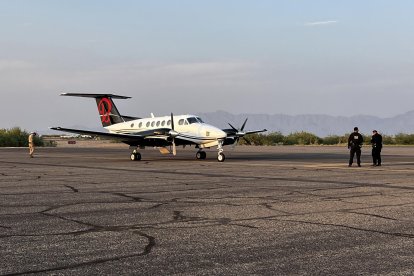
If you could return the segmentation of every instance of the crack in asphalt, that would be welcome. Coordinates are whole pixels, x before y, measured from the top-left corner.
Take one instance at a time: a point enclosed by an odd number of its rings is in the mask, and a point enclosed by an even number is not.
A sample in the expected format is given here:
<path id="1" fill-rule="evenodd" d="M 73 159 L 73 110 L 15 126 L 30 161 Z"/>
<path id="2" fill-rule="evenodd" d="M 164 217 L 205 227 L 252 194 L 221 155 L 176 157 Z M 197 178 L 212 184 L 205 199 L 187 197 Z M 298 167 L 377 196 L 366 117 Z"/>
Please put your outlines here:
<path id="1" fill-rule="evenodd" d="M 111 192 L 113 193 L 108 193 L 116 196 L 124 197 L 132 200 L 133 201 L 138 202 L 142 202 L 143 200 L 144 199 L 139 197 L 133 196 L 131 196 L 124 193 L 116 192 Z"/>
<path id="2" fill-rule="evenodd" d="M 74 192 L 76 193 L 80 191 L 72 186 L 68 185 L 63 185 L 66 187 L 70 189 Z"/>
<path id="3" fill-rule="evenodd" d="M 206 173 L 186 171 L 158 170 L 149 170 L 122 168 L 110 168 L 106 167 L 86 166 L 75 165 L 61 164 L 39 163 L 20 162 L 8 161 L 3 161 L 4 163 L 11 164 L 24 164 L 32 166 L 47 166 L 56 167 L 88 169 L 110 171 L 114 170 L 118 172 L 120 171 L 127 172 L 133 172 L 135 173 L 139 171 L 149 172 L 153 172 L 158 174 L 177 175 L 185 175 L 201 177 L 227 178 L 231 178 L 233 181 L 237 181 L 233 175 L 214 173 Z M 391 189 L 414 190 L 414 187 L 410 187 L 397 185 L 366 183 L 358 183 L 347 181 L 338 181 L 319 179 L 297 177 L 297 178 L 280 177 L 260 176 L 247 176 L 239 175 L 236 177 L 240 179 L 261 180 L 274 180 L 290 182 L 303 182 L 307 183 L 328 184 L 350 185 L 354 186 L 363 187 L 377 187 Z"/>
<path id="4" fill-rule="evenodd" d="M 385 220 L 399 221 L 403 221 L 397 219 L 384 216 L 373 214 L 368 213 L 356 212 L 348 211 L 350 212 L 346 212 L 346 213 L 362 215 L 368 216 L 376 218 L 387 219 Z"/>
<path id="5" fill-rule="evenodd" d="M 3 275 L 20 275 L 34 273 L 44 273 L 76 268 L 108 262 L 113 261 L 117 261 L 128 258 L 149 255 L 156 243 L 155 237 L 149 235 L 141 231 L 140 232 L 141 227 L 127 226 L 102 226 L 74 219 L 70 219 L 56 214 L 52 214 L 46 213 L 46 211 L 38 212 L 43 215 L 61 219 L 67 221 L 73 222 L 88 227 L 88 229 L 70 232 L 50 234 L 38 235 L 31 234 L 25 235 L 4 235 L 0 236 L 1 238 L 8 237 L 23 237 L 46 236 L 62 236 L 71 235 L 75 236 L 80 235 L 91 233 L 102 232 L 115 232 L 135 230 L 131 232 L 137 234 L 140 236 L 145 237 L 148 241 L 142 252 L 131 254 L 107 258 L 100 258 L 90 261 L 82 262 L 74 264 L 64 265 L 50 268 L 33 270 L 29 270 L 7 274 Z"/>
<path id="6" fill-rule="evenodd" d="M 4 226 L 0 225 L 0 228 L 8 229 L 12 229 L 12 228 L 8 226 Z"/>
<path id="7" fill-rule="evenodd" d="M 149 243 L 145 247 L 142 252 L 124 255 L 113 257 L 103 258 L 99 258 L 89 261 L 72 264 L 65 265 L 48 268 L 44 269 L 40 269 L 28 270 L 19 272 L 15 272 L 7 274 L 2 275 L 21 275 L 35 273 L 45 273 L 77 268 L 99 264 L 114 261 L 118 261 L 129 258 L 137 257 L 141 257 L 150 254 L 152 250 L 156 245 L 156 241 L 154 237 L 140 231 L 133 231 L 131 232 L 147 239 Z"/>
<path id="8" fill-rule="evenodd" d="M 312 222 L 308 221 L 294 220 L 290 220 L 283 219 L 278 221 L 293 222 L 298 223 L 315 225 L 322 226 L 328 226 L 339 227 L 353 230 L 379 234 L 388 235 L 396 237 L 401 237 L 410 238 L 410 239 L 414 238 L 414 234 L 401 233 L 397 232 L 388 232 L 370 229 L 360 228 L 346 225 L 329 223 Z"/>

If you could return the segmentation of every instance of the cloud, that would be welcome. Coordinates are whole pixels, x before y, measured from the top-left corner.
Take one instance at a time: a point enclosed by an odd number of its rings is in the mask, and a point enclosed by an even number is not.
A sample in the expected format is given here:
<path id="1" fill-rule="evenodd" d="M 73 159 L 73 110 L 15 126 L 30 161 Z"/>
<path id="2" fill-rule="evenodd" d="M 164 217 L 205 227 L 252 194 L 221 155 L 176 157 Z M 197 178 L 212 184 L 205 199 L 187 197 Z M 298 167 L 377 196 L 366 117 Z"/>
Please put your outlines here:
<path id="1" fill-rule="evenodd" d="M 326 25 L 335 24 L 339 22 L 336 20 L 329 20 L 327 21 L 322 21 L 308 22 L 304 23 L 304 26 L 315 26 Z"/>

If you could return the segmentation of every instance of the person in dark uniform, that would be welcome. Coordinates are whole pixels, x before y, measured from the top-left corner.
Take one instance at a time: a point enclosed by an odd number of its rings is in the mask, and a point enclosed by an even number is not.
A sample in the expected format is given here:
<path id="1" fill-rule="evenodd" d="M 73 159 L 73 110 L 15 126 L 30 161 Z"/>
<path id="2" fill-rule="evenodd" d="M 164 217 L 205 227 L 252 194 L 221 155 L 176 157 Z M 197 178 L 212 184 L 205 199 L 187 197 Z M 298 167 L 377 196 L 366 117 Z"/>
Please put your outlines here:
<path id="1" fill-rule="evenodd" d="M 363 138 L 361 134 L 359 132 L 358 127 L 354 127 L 354 132 L 349 136 L 348 141 L 348 149 L 350 149 L 349 167 L 353 166 L 352 165 L 355 154 L 356 154 L 358 167 L 361 167 L 361 150 L 363 142 Z"/>
<path id="2" fill-rule="evenodd" d="M 376 131 L 378 130 L 373 130 L 373 134 L 371 139 L 372 149 L 373 166 L 381 166 L 381 159 L 382 141 L 382 136 Z"/>

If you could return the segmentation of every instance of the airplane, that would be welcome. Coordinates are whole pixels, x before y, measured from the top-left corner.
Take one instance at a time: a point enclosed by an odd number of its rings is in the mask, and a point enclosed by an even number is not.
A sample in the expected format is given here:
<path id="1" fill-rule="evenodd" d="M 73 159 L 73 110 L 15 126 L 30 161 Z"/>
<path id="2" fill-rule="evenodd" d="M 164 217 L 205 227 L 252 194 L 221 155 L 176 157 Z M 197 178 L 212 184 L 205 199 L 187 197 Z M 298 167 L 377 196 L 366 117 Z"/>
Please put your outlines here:
<path id="1" fill-rule="evenodd" d="M 102 126 L 109 132 L 104 132 L 58 127 L 52 127 L 49 129 L 65 132 L 115 139 L 127 144 L 132 148 L 135 148 L 130 155 L 130 159 L 133 161 L 141 160 L 142 156 L 138 149 L 145 149 L 145 147 L 151 147 L 158 148 L 162 154 L 172 154 L 175 156 L 177 152 L 176 147 L 179 146 L 194 145 L 198 150 L 196 154 L 196 159 L 206 159 L 206 153 L 203 149 L 217 146 L 218 153 L 217 158 L 218 162 L 223 162 L 225 158 L 223 146 L 235 144 L 243 137 L 247 134 L 263 132 L 267 131 L 266 129 L 249 131 L 243 131 L 247 121 L 247 117 L 239 130 L 229 123 L 231 129 L 220 129 L 216 127 L 205 123 L 199 116 L 193 115 L 175 115 L 156 117 L 151 113 L 151 117 L 143 118 L 121 115 L 112 99 L 128 99 L 132 97 L 109 94 L 64 93 L 63 93 L 60 96 L 66 96 L 95 98 Z"/>

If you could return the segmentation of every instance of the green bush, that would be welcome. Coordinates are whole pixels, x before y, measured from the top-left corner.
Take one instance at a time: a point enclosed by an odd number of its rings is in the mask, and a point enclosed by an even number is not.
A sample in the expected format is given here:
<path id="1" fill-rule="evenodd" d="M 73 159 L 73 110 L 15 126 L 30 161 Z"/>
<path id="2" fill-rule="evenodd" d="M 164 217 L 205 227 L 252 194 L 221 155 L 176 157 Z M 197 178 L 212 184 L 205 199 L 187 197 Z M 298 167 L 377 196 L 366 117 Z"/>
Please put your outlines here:
<path id="1" fill-rule="evenodd" d="M 341 136 L 337 135 L 332 135 L 322 138 L 319 137 L 311 133 L 305 132 L 300 132 L 292 133 L 286 136 L 285 136 L 279 132 L 272 132 L 268 134 L 254 134 L 246 135 L 246 139 L 253 145 L 265 145 L 269 146 L 282 145 L 334 145 L 347 144 L 350 133 L 345 134 Z M 401 133 L 394 136 L 387 135 L 383 135 L 383 144 L 386 145 L 414 145 L 414 134 L 403 134 Z M 364 139 L 364 145 L 370 145 L 371 135 L 366 135 L 362 134 Z M 239 143 L 242 144 L 249 144 L 242 138 Z"/>
<path id="2" fill-rule="evenodd" d="M 383 137 L 383 144 L 386 145 L 395 145 L 396 143 L 395 138 L 393 136 L 387 135 L 382 135 Z"/>
<path id="3" fill-rule="evenodd" d="M 406 134 L 400 133 L 396 135 L 395 136 L 395 142 L 396 144 L 407 145 L 413 145 L 414 143 L 414 134 Z"/>
<path id="4" fill-rule="evenodd" d="M 322 138 L 322 144 L 327 145 L 331 145 L 346 144 L 348 141 L 348 136 L 350 135 L 337 136 L 339 135 L 332 135 Z"/>
<path id="5" fill-rule="evenodd" d="M 295 132 L 297 133 L 292 133 L 285 137 L 284 142 L 285 145 L 314 145 L 321 144 L 322 140 L 322 139 L 315 135 L 311 133 L 305 132 Z"/>
<path id="6" fill-rule="evenodd" d="M 27 147 L 28 145 L 28 139 L 29 133 L 26 131 L 21 130 L 18 126 L 14 128 L 8 129 L 0 129 L 0 147 Z M 42 138 L 38 136 L 34 136 L 34 142 L 35 146 L 44 146 L 44 142 Z"/>

